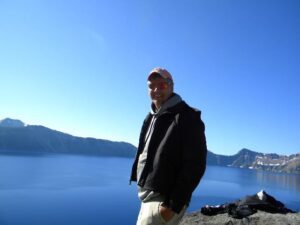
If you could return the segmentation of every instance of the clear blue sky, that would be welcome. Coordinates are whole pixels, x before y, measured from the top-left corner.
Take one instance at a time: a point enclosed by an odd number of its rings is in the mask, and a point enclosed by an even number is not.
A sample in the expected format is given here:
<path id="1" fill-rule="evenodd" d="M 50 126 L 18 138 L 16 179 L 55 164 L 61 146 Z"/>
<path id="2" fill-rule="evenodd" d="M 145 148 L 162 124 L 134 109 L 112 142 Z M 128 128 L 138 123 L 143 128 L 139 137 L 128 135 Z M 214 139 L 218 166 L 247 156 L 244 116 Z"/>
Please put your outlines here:
<path id="1" fill-rule="evenodd" d="M 154 67 L 159 66 L 167 68 L 173 75 L 175 82 L 175 90 L 186 102 L 202 111 L 202 117 L 205 123 L 208 147 L 213 152 L 227 155 L 234 154 L 242 148 L 246 148 L 265 153 L 291 154 L 300 152 L 300 0 L 188 0 L 184 1 L 164 0 L 131 0 L 127 1 L 105 0 L 26 0 L 0 0 L 0 119 L 8 117 L 21 120 L 27 124 L 41 125 L 78 136 L 90 137 L 129 142 L 137 146 L 140 127 L 150 105 L 146 84 L 147 73 Z"/>

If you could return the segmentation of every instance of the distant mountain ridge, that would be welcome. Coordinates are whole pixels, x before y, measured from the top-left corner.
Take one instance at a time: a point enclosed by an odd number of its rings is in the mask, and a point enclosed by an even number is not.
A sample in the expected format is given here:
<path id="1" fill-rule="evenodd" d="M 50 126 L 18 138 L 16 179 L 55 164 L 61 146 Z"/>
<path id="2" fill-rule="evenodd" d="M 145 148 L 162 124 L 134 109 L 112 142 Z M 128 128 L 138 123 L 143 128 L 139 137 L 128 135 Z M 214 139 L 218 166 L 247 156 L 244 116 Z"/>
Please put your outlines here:
<path id="1" fill-rule="evenodd" d="M 274 154 L 275 153 L 267 154 L 261 153 L 249 150 L 250 149 L 241 149 L 237 154 L 229 156 L 222 155 L 218 155 L 208 151 L 207 162 L 210 165 L 214 165 L 231 167 L 235 167 L 252 169 L 268 171 L 276 172 L 295 173 L 300 174 L 300 154 L 294 154 L 289 156 Z"/>
<path id="2" fill-rule="evenodd" d="M 30 125 L 25 126 L 23 122 L 19 120 L 13 120 L 8 118 L 0 121 L 0 150 L 10 151 L 25 152 L 55 153 L 64 153 L 79 154 L 92 155 L 107 156 L 128 157 L 132 157 L 135 155 L 136 149 L 134 145 L 124 142 L 115 142 L 101 139 L 77 137 L 42 126 Z"/>
<path id="3" fill-rule="evenodd" d="M 9 118 L 5 118 L 7 119 L 0 120 L 0 127 L 24 127 L 25 125 L 22 121 L 18 120 L 11 119 Z"/>
<path id="4" fill-rule="evenodd" d="M 26 152 L 53 153 L 59 153 L 78 154 L 104 156 L 129 157 L 134 157 L 136 151 L 136 147 L 129 143 L 123 142 L 115 142 L 101 139 L 77 137 L 42 126 L 30 125 L 26 125 L 21 121 L 7 118 L 3 120 L 0 120 L 0 151 L 17 152 L 28 153 Z M 300 174 L 300 154 L 296 154 L 288 156 L 273 154 L 265 154 L 249 150 L 250 149 L 242 149 L 237 154 L 229 156 L 215 154 L 208 150 L 207 160 L 207 164 L 220 166 L 244 168 L 276 172 L 295 173 Z"/>

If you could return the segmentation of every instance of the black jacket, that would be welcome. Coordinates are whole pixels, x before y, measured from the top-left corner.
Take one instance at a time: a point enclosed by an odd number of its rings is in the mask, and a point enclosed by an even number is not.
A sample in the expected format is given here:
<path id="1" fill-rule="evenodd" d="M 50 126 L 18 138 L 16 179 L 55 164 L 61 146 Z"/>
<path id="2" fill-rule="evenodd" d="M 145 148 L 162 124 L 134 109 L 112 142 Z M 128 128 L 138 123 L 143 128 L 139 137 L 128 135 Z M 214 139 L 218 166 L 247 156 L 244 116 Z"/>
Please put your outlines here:
<path id="1" fill-rule="evenodd" d="M 165 204 L 169 206 L 174 211 L 179 213 L 183 206 L 189 203 L 192 193 L 198 184 L 205 171 L 206 165 L 206 157 L 207 153 L 206 140 L 204 132 L 205 127 L 200 117 L 201 112 L 190 107 L 183 101 L 173 107 L 169 108 L 164 112 L 158 116 L 148 148 L 148 153 L 146 163 L 140 179 L 138 185 L 147 189 L 152 190 L 166 196 Z M 138 149 L 132 169 L 131 177 L 130 181 L 137 181 L 137 167 L 139 156 L 142 152 L 144 148 L 144 141 L 147 130 L 153 115 L 149 114 L 144 121 L 141 131 Z"/>
<path id="2" fill-rule="evenodd" d="M 228 215 L 234 218 L 243 219 L 241 218 L 247 217 L 255 213 L 259 210 L 271 213 L 280 213 L 284 214 L 289 213 L 295 213 L 293 210 L 286 208 L 284 204 L 262 190 L 258 193 L 254 195 L 248 196 L 234 202 L 215 206 L 209 206 L 207 205 L 201 208 L 201 212 L 202 214 L 211 216 L 224 213 L 228 213 Z"/>

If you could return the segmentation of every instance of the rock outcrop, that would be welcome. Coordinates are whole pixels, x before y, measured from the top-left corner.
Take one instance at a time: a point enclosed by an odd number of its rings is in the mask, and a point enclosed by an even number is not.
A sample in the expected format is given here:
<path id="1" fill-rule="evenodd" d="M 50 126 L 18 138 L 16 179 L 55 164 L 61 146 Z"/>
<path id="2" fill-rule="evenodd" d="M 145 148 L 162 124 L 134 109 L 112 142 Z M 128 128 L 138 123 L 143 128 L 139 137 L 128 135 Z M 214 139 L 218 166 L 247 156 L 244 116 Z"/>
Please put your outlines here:
<path id="1" fill-rule="evenodd" d="M 273 214 L 262 211 L 258 211 L 258 212 L 248 217 L 241 219 L 236 219 L 231 217 L 226 214 L 220 214 L 213 216 L 208 216 L 204 215 L 200 212 L 195 212 L 186 214 L 180 224 L 183 225 L 300 225 L 300 213 L 293 213 L 281 214 L 275 213 Z"/>

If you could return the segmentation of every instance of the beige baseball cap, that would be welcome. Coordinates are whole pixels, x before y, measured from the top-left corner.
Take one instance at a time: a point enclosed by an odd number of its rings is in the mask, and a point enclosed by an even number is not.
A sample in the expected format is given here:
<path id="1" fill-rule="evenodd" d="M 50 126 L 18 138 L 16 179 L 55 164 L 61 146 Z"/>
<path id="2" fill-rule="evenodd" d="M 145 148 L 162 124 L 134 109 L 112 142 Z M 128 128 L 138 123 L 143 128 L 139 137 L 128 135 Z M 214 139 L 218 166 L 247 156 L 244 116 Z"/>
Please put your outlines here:
<path id="1" fill-rule="evenodd" d="M 152 76 L 152 75 L 157 74 L 158 74 L 165 79 L 167 79 L 173 81 L 173 79 L 170 73 L 165 69 L 160 67 L 155 67 L 157 68 L 152 69 L 149 74 L 148 76 L 148 80 L 150 80 Z"/>

